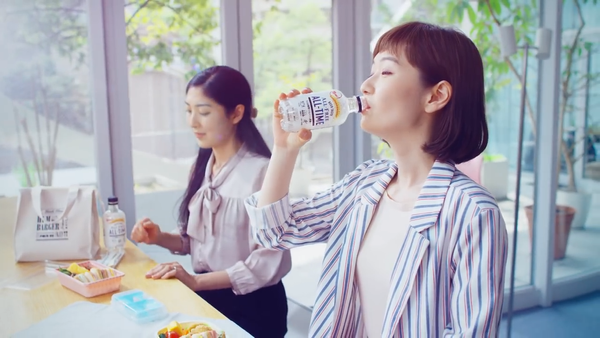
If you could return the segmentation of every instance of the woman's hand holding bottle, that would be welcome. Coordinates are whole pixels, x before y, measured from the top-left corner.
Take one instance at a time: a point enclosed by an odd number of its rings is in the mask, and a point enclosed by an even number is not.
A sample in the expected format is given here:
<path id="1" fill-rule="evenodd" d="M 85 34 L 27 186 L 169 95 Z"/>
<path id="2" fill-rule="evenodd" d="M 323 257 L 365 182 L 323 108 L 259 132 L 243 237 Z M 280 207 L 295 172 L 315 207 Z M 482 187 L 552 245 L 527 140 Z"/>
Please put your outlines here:
<path id="1" fill-rule="evenodd" d="M 279 111 L 279 105 L 281 100 L 286 100 L 301 94 L 311 93 L 312 89 L 306 88 L 301 92 L 295 89 L 286 94 L 282 92 L 274 104 L 273 130 L 274 134 L 274 144 L 275 148 L 297 151 L 312 138 L 312 132 L 306 129 L 302 129 L 297 133 L 290 133 L 283 130 L 281 126 L 282 116 Z"/>
<path id="2" fill-rule="evenodd" d="M 281 126 L 282 116 L 279 111 L 279 104 L 281 100 L 285 100 L 301 94 L 301 92 L 295 89 L 286 94 L 282 93 L 274 104 L 273 126 L 274 146 L 270 162 L 264 179 L 262 188 L 258 200 L 257 207 L 262 207 L 271 204 L 284 198 L 288 193 L 292 175 L 296 161 L 300 148 L 310 140 L 313 133 L 309 130 L 303 129 L 296 133 L 290 133 L 283 130 Z M 304 94 L 312 92 L 308 87 L 301 91 Z"/>

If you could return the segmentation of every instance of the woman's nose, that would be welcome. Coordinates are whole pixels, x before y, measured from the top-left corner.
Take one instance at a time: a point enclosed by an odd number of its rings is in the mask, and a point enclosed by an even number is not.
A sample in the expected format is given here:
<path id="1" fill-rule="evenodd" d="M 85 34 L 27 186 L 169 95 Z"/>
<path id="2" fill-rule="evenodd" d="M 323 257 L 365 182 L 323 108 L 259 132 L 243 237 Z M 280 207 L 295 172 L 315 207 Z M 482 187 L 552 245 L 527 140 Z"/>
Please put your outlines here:
<path id="1" fill-rule="evenodd" d="M 373 94 L 373 88 L 371 84 L 371 78 L 367 78 L 361 85 L 360 89 L 363 94 L 363 95 L 372 94 Z"/>
<path id="2" fill-rule="evenodd" d="M 188 116 L 187 121 L 190 127 L 195 128 L 200 126 L 199 120 L 194 112 L 188 114 Z"/>

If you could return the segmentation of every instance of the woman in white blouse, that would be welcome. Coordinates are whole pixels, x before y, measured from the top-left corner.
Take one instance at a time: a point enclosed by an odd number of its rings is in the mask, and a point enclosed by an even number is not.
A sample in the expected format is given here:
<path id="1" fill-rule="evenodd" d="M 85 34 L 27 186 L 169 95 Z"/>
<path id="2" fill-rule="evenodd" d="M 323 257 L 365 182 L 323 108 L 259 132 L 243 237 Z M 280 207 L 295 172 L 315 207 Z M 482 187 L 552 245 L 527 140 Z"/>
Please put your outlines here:
<path id="1" fill-rule="evenodd" d="M 298 151 L 311 137 L 310 131 L 304 130 L 297 134 L 285 133 L 280 126 L 281 117 L 275 109 L 273 154 L 261 191 L 248 199 L 247 206 L 257 239 L 263 246 L 286 250 L 297 246 L 320 242 L 327 243 L 310 329 L 310 337 L 497 337 L 502 310 L 507 244 L 505 225 L 497 203 L 487 191 L 458 170 L 454 164 L 472 160 L 485 149 L 488 139 L 485 106 L 483 67 L 479 52 L 471 40 L 460 31 L 419 22 L 412 22 L 394 28 L 382 35 L 374 49 L 372 73 L 360 87 L 367 103 L 360 117 L 362 129 L 387 141 L 394 155 L 394 160 L 370 160 L 360 165 L 329 189 L 300 201 L 290 202 L 287 193 Z M 279 99 L 301 94 L 295 90 Z"/>
<path id="2" fill-rule="evenodd" d="M 253 240 L 248 217 L 244 205 L 244 199 L 260 189 L 270 157 L 270 151 L 252 120 L 256 113 L 252 105 L 251 87 L 243 75 L 235 69 L 224 66 L 216 66 L 207 69 L 193 77 L 186 88 L 187 119 L 200 147 L 179 212 L 179 234 L 161 232 L 159 226 L 147 218 L 140 220 L 132 230 L 132 240 L 142 243 L 159 245 L 177 254 L 191 255 L 194 273 L 190 274 L 177 263 L 160 264 L 147 273 L 147 277 L 156 279 L 177 278 L 226 316 L 255 337 L 283 337 L 287 331 L 287 298 L 281 279 L 288 273 L 291 267 L 290 252 L 262 248 Z"/>

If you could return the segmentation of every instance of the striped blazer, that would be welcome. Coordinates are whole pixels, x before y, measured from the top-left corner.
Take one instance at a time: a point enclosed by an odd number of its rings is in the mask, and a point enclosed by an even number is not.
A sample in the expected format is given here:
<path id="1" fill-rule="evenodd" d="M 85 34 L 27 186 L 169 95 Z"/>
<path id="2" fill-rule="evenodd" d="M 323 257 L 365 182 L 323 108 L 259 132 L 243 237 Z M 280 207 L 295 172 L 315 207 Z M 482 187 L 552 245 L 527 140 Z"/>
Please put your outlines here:
<path id="1" fill-rule="evenodd" d="M 454 164 L 436 161 L 431 170 L 414 207 L 407 236 L 398 240 L 398 256 L 392 273 L 381 337 L 497 337 L 503 304 L 504 276 L 507 253 L 507 235 L 504 221 L 494 198 L 485 190 L 455 168 Z M 317 295 L 311 319 L 310 337 L 365 337 L 355 276 L 355 270 L 358 251 L 378 202 L 397 170 L 397 164 L 387 160 L 371 160 L 364 163 L 329 189 L 310 198 L 290 203 L 287 197 L 268 206 L 256 208 L 259 192 L 249 197 L 246 204 L 256 240 L 265 247 L 286 250 L 303 245 L 322 242 L 327 243 Z"/>

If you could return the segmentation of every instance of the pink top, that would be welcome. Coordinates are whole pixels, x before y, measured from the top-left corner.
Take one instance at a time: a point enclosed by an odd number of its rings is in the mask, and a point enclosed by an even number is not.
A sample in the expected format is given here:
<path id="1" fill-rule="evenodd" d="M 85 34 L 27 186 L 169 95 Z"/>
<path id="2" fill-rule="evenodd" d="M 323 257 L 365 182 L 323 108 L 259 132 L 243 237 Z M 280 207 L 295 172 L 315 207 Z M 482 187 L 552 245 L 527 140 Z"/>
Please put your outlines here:
<path id="1" fill-rule="evenodd" d="M 268 159 L 250 152 L 244 146 L 224 165 L 214 178 L 210 178 L 215 156 L 210 157 L 206 169 L 203 184 L 191 200 L 189 206 L 190 215 L 187 224 L 179 227 L 184 250 L 175 254 L 191 254 L 193 270 L 197 273 L 225 270 L 229 275 L 234 293 L 240 295 L 247 294 L 264 287 L 278 283 L 291 269 L 291 257 L 289 251 L 281 251 L 260 247 L 253 239 L 247 213 L 244 204 L 245 198 L 260 190 L 268 164 Z"/>

